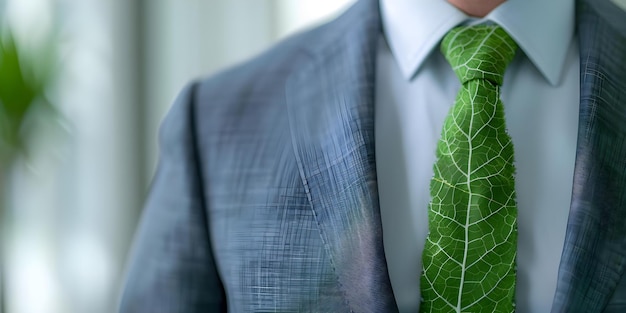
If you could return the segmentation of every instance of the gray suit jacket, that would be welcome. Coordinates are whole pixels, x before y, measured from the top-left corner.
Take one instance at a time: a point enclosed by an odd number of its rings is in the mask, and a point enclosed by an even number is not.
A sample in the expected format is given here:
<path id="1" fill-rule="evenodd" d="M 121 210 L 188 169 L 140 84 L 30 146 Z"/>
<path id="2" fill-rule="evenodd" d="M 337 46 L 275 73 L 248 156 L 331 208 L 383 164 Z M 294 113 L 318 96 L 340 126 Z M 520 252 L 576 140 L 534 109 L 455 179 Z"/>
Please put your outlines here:
<path id="1" fill-rule="evenodd" d="M 174 105 L 162 126 L 160 163 L 136 238 L 120 307 L 122 312 L 306 312 L 397 312 L 383 249 L 374 152 L 374 91 L 376 42 L 382 32 L 377 0 L 361 0 L 335 21 L 287 40 L 253 60 L 213 77 L 187 86 Z M 580 1 L 577 6 L 577 32 L 581 49 L 581 93 L 579 133 L 573 195 L 553 312 L 626 312 L 626 101 L 626 14 L 606 0 Z"/>

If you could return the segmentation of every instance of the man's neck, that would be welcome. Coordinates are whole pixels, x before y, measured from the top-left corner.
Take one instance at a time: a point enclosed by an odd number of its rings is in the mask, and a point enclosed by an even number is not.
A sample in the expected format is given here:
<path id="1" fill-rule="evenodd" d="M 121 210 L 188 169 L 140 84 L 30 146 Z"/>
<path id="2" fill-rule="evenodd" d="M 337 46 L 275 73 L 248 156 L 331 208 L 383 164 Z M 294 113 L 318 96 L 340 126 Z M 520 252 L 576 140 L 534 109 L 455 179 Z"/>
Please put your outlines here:
<path id="1" fill-rule="evenodd" d="M 486 16 L 488 14 L 494 9 L 501 4 L 507 0 L 448 0 L 448 2 L 456 7 L 468 15 L 481 18 Z"/>

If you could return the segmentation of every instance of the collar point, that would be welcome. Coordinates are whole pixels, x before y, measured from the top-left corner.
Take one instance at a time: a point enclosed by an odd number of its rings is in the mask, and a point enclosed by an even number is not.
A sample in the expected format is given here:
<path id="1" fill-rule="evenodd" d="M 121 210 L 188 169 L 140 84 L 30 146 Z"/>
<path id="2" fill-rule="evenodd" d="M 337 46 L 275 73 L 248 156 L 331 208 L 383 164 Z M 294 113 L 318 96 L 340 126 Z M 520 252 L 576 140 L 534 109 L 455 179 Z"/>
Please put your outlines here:
<path id="1" fill-rule="evenodd" d="M 544 73 L 544 76 L 552 87 L 556 87 L 560 85 L 561 83 L 561 75 L 559 75 L 558 71 L 554 71 L 553 73 Z"/>

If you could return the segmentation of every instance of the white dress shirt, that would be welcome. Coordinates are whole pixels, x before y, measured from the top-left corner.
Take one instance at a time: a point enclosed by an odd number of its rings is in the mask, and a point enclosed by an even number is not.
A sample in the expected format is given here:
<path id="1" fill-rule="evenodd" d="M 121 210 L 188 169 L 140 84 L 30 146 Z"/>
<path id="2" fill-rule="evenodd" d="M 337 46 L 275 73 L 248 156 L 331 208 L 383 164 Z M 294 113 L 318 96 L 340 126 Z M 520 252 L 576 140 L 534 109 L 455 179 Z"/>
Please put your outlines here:
<path id="1" fill-rule="evenodd" d="M 508 0 L 481 20 L 470 18 L 444 0 L 380 0 L 384 34 L 380 41 L 377 60 L 375 118 L 376 154 L 379 193 L 383 227 L 384 245 L 393 290 L 401 312 L 418 312 L 420 297 L 421 256 L 428 229 L 429 182 L 433 174 L 436 146 L 444 120 L 461 85 L 439 50 L 439 42 L 450 28 L 463 23 L 495 23 L 502 26 L 517 42 L 520 49 L 505 73 L 502 94 L 508 130 L 514 143 L 518 205 L 518 261 L 516 296 L 517 312 L 550 312 L 556 288 L 558 269 L 564 241 L 572 187 L 578 124 L 579 92 L 579 51 L 574 35 L 574 0 Z"/>

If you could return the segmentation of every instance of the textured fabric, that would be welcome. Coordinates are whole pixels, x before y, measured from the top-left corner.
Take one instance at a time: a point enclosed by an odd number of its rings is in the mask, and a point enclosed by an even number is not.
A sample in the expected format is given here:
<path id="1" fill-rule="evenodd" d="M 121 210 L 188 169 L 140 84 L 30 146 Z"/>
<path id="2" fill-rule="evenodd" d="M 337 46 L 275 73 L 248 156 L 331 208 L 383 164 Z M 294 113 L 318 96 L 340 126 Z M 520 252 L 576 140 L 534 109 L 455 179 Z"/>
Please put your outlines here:
<path id="1" fill-rule="evenodd" d="M 574 37 L 574 1 L 507 1 L 481 20 L 467 18 L 445 1 L 421 0 L 384 0 L 380 2 L 384 34 L 377 52 L 376 69 L 375 136 L 377 173 L 385 252 L 391 281 L 400 312 L 417 312 L 419 307 L 421 255 L 427 232 L 427 217 L 429 197 L 429 182 L 433 175 L 436 146 L 444 120 L 460 86 L 458 79 L 441 53 L 436 48 L 419 65 L 407 61 L 419 51 L 430 51 L 448 31 L 445 26 L 463 21 L 463 25 L 489 24 L 498 16 L 500 25 L 514 38 L 529 38 L 518 43 L 519 50 L 515 58 L 507 68 L 504 85 L 501 89 L 508 129 L 515 147 L 516 181 L 518 204 L 518 240 L 516 302 L 516 312 L 549 312 L 553 303 L 571 198 L 578 127 L 579 95 L 579 54 L 577 41 Z M 553 60 L 553 46 L 563 43 L 567 53 L 564 60 Z M 557 73 L 557 82 L 554 86 L 542 72 Z M 521 16 L 534 11 L 533 19 L 518 24 Z M 538 50 L 534 45 L 524 46 L 526 42 L 542 43 Z M 543 62 L 533 62 L 526 51 L 533 52 L 533 58 Z M 538 27 L 545 29 L 542 33 L 531 32 Z M 415 243 L 407 244 L 404 238 L 411 238 Z M 392 54 L 386 42 L 394 47 Z M 547 63 L 550 67 L 539 67 Z"/>
<path id="2" fill-rule="evenodd" d="M 203 195 L 204 184 L 198 159 L 199 155 L 195 113 L 194 86 L 189 86 L 182 92 L 163 123 L 160 134 L 161 146 L 160 163 L 151 188 L 151 194 L 147 201 L 134 243 L 124 292 L 120 306 L 121 312 L 226 312 L 226 303 L 224 291 L 216 268 L 209 238 L 206 210 L 206 200 Z"/>
<path id="3" fill-rule="evenodd" d="M 251 61 L 193 84 L 183 92 L 168 115 L 162 129 L 160 163 L 135 240 L 120 306 L 121 312 L 220 312 L 226 309 L 230 312 L 397 312 L 387 271 L 383 248 L 374 153 L 374 91 L 376 42 L 381 33 L 378 3 L 372 0 L 362 0 L 335 21 L 287 40 Z M 578 172 L 590 189 L 574 195 L 593 216 L 619 217 L 624 208 L 621 202 L 624 187 L 622 154 L 626 149 L 623 145 L 622 104 L 621 77 L 597 68 L 594 77 L 602 77 L 602 84 L 585 98 L 597 100 L 585 108 L 591 117 L 584 133 L 603 145 L 584 148 L 595 161 L 608 156 L 613 163 L 584 163 Z M 562 268 L 563 275 L 558 312 L 564 307 L 577 309 L 583 300 L 590 312 L 598 312 L 619 300 L 614 293 L 621 278 L 620 256 L 624 251 L 621 223 L 616 219 L 604 222 L 605 230 L 593 228 L 568 236 L 570 251 Z M 601 58 L 609 57 L 616 71 L 624 66 L 613 53 L 621 50 L 607 49 Z M 578 255 L 578 247 L 589 247 L 583 236 L 601 249 Z M 608 27 L 602 22 L 590 19 L 584 27 Z M 599 194 L 594 186 L 608 186 L 605 194 Z M 582 287 L 582 281 L 592 283 L 593 289 Z M 602 175 L 584 176 L 590 169 Z M 598 63 L 599 51 L 592 51 Z M 600 169 L 590 164 L 606 164 Z"/>
<path id="4" fill-rule="evenodd" d="M 385 264 L 378 204 L 373 148 L 373 109 L 374 55 L 377 39 L 381 32 L 377 1 L 362 1 L 334 22 L 285 41 L 255 59 L 200 82 L 187 89 L 175 104 L 162 127 L 161 155 L 159 168 L 173 168 L 156 175 L 136 238 L 120 312 L 177 312 L 181 313 L 218 312 L 226 306 L 230 312 L 397 312 Z M 173 152 L 183 148 L 197 151 L 197 158 L 184 157 Z M 184 182 L 193 174 L 194 189 Z"/>
<path id="5" fill-rule="evenodd" d="M 437 151 L 437 161 L 434 166 L 434 176 L 431 182 L 431 202 L 429 206 L 429 232 L 423 254 L 423 269 L 421 281 L 422 297 L 421 312 L 464 312 L 468 311 L 513 312 L 514 308 L 517 231 L 517 214 L 514 175 L 514 151 L 511 139 L 507 132 L 500 90 L 506 68 L 515 55 L 518 46 L 500 26 L 478 26 L 453 28 L 443 39 L 441 49 L 462 84 L 454 105 L 445 121 Z"/>
<path id="6" fill-rule="evenodd" d="M 578 29 L 581 51 L 581 103 L 579 136 L 572 202 L 565 244 L 561 264 L 553 312 L 626 312 L 626 121 L 626 13 L 611 1 L 580 1 L 577 10 Z"/>

